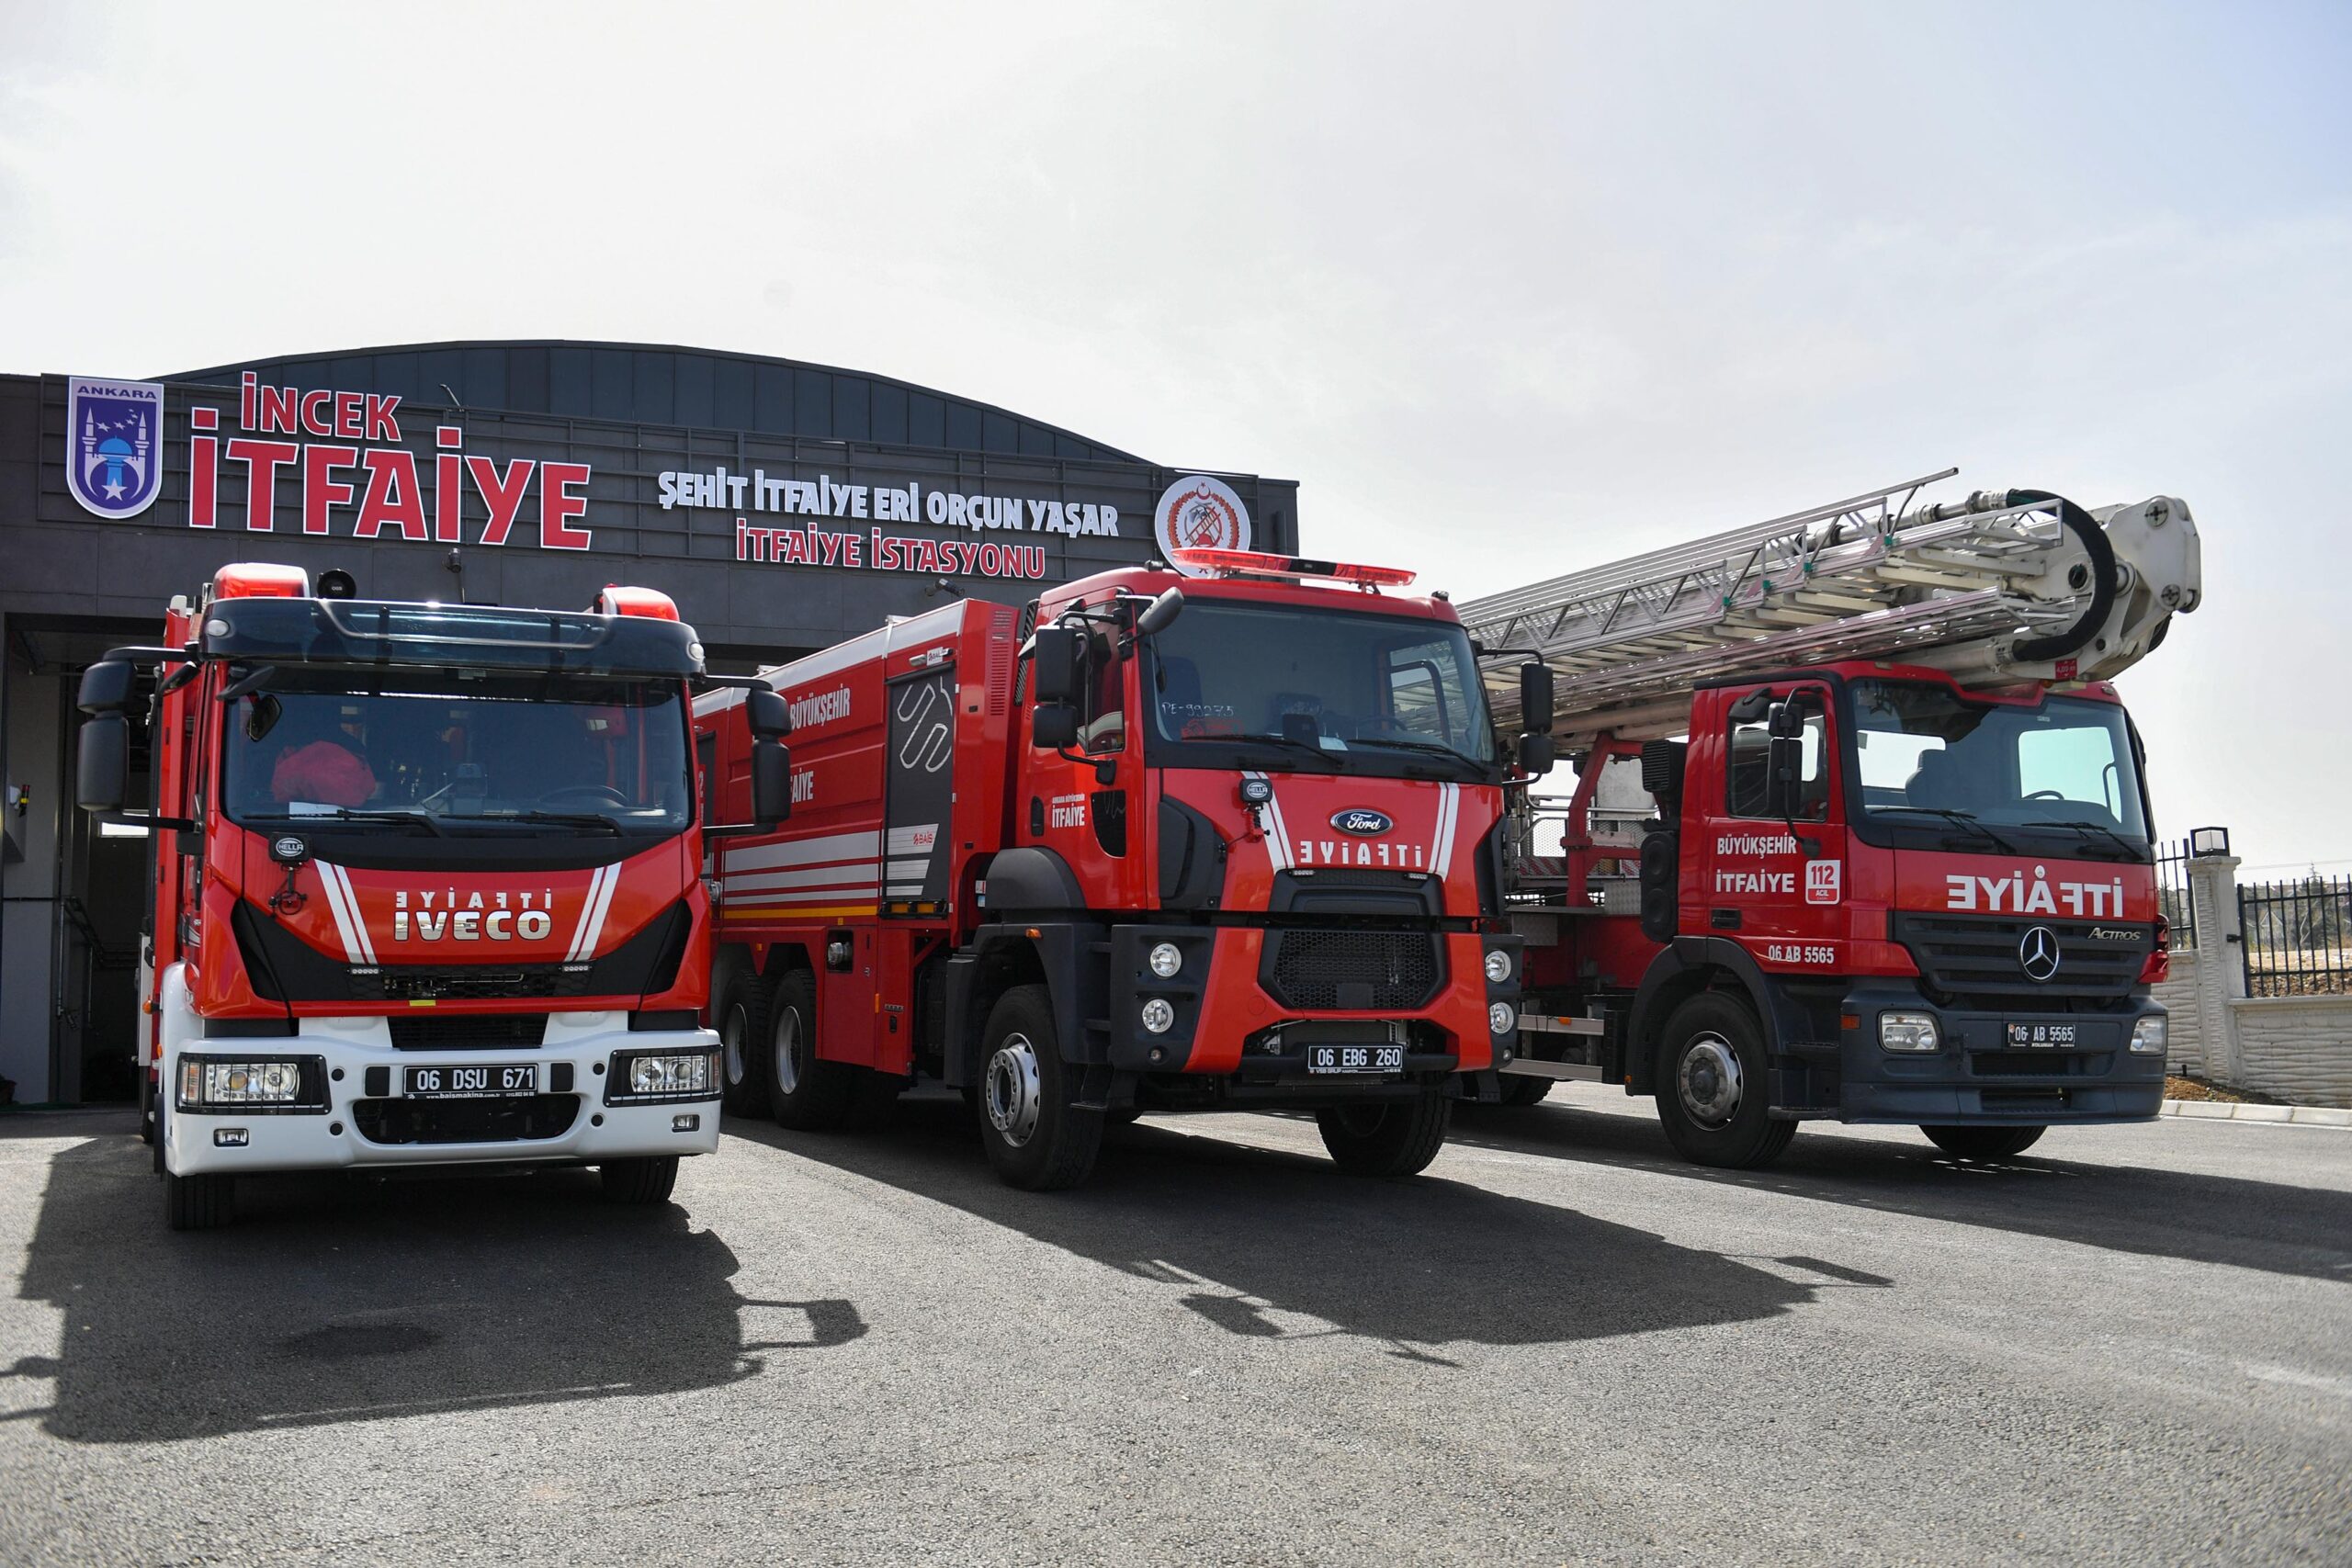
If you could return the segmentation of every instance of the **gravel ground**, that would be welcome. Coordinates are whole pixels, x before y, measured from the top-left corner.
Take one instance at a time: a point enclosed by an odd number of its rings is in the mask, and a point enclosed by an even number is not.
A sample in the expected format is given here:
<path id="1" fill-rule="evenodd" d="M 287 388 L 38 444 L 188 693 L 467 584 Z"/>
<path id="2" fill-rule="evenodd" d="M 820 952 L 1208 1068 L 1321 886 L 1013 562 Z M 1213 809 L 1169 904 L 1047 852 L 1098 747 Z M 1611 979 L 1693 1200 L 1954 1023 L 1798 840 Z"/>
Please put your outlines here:
<path id="1" fill-rule="evenodd" d="M 2331 1130 L 2184 1121 L 2054 1134 L 2007 1168 L 1959 1168 L 1909 1131 L 1808 1130 L 1772 1171 L 1728 1177 L 1677 1163 L 1642 1106 L 1582 1085 L 1533 1110 L 1467 1111 L 1430 1175 L 1396 1185 L 1342 1179 L 1322 1159 L 1311 1123 L 1261 1116 L 1156 1120 L 1114 1132 L 1095 1186 L 1047 1197 L 999 1187 L 948 1100 L 910 1101 L 891 1130 L 818 1138 L 750 1126 L 684 1172 L 673 1208 L 611 1211 L 582 1175 L 357 1188 L 313 1178 L 254 1182 L 233 1231 L 173 1236 L 128 1116 L 25 1116 L 0 1128 L 0 1562 L 2345 1562 L 2352 1558 L 2352 1136 Z"/>

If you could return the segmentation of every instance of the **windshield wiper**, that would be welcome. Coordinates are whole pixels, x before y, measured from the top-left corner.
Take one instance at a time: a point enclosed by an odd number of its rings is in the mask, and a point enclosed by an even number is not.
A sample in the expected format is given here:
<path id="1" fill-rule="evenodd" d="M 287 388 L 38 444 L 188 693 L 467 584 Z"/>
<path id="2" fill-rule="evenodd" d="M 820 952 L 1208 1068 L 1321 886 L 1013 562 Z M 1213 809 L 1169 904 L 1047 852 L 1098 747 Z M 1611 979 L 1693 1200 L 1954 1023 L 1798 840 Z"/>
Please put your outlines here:
<path id="1" fill-rule="evenodd" d="M 1266 733 L 1244 733 L 1228 738 L 1238 742 L 1267 744 L 1291 748 L 1335 766 L 1345 752 L 1334 749 L 1325 748 L 1318 743 L 1301 740 L 1289 736 Z"/>
<path id="2" fill-rule="evenodd" d="M 483 820 L 536 822 L 586 827 L 601 827 L 617 836 L 624 832 L 622 826 L 612 818 L 597 813 L 575 813 L 555 812 L 534 809 L 529 811 L 484 814 Z"/>
<path id="3" fill-rule="evenodd" d="M 447 836 L 437 819 L 428 812 L 404 808 L 362 808 L 337 807 L 322 812 L 249 814 L 249 819 L 285 821 L 294 823 L 330 820 L 389 822 L 421 826 L 435 836 Z"/>
<path id="4" fill-rule="evenodd" d="M 1450 746 L 1441 743 L 1385 738 L 1360 738 L 1349 743 L 1357 747 L 1377 747 L 1408 750 L 1443 757 L 1477 769 L 1485 766 L 1474 758 Z"/>
<path id="5" fill-rule="evenodd" d="M 2018 853 L 2018 850 L 1973 814 L 1951 808 L 1928 807 L 1910 805 L 1895 805 L 1870 808 L 1879 814 L 1904 812 L 1934 815 L 1943 818 L 1981 837 L 2004 852 Z"/>
<path id="6" fill-rule="evenodd" d="M 2032 828 L 2051 827 L 2075 829 L 2099 834 L 2112 842 L 2121 853 L 2120 858 L 2132 863 L 2143 863 L 2145 857 L 2143 851 L 2113 829 L 2087 819 L 2039 821 L 2020 825 Z"/>

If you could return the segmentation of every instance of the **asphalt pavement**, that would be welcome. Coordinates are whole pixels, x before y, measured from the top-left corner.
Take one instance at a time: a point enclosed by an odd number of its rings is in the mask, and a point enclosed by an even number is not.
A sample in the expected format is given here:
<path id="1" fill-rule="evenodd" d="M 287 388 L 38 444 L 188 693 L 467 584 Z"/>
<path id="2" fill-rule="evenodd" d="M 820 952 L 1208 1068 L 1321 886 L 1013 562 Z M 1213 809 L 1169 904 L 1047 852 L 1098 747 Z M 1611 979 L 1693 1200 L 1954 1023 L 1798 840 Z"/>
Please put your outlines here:
<path id="1" fill-rule="evenodd" d="M 1772 1170 L 1733 1176 L 1679 1163 L 1641 1103 L 1581 1085 L 1531 1111 L 1466 1110 L 1430 1174 L 1396 1184 L 1343 1179 L 1324 1160 L 1311 1122 L 1272 1117 L 1159 1118 L 1113 1132 L 1092 1186 L 1045 1196 L 999 1186 L 951 1099 L 910 1100 L 888 1128 L 818 1136 L 743 1125 L 682 1174 L 673 1207 L 605 1208 L 585 1174 L 373 1185 L 306 1176 L 248 1182 L 234 1229 L 174 1235 L 128 1114 L 17 1115 L 0 1123 L 0 1562 L 2343 1562 L 2352 1559 L 2352 1131 L 2191 1121 L 2057 1133 L 2006 1167 L 1959 1167 L 1908 1130 L 1808 1129 Z"/>

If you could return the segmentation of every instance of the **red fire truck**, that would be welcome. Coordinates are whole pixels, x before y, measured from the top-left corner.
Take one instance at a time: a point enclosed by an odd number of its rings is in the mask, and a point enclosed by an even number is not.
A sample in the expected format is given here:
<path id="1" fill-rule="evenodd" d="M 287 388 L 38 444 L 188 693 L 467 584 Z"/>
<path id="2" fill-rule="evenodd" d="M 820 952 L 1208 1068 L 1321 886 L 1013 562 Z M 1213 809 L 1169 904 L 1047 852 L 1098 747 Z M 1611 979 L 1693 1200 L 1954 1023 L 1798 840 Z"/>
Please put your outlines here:
<path id="1" fill-rule="evenodd" d="M 1715 1166 L 1760 1166 L 1778 1156 L 1804 1118 L 1915 1124 L 1954 1156 L 1998 1159 L 2022 1151 L 2050 1125 L 2148 1119 L 2161 1108 L 2167 1023 L 2149 987 L 2166 974 L 2166 926 L 2158 906 L 2142 749 L 2110 680 L 2153 649 L 2199 598 L 2199 542 L 2187 505 L 2173 497 L 2090 512 L 2044 491 L 1998 491 L 1914 507 L 1917 491 L 1951 471 L 1465 605 L 1464 623 L 1493 647 L 1521 644 L 1556 674 L 1555 697 L 1524 722 L 1560 738 L 1579 770 L 1573 796 L 1514 800 L 1504 908 L 1528 942 L 1523 1051 L 1506 1069 L 1507 1099 L 1531 1104 L 1557 1078 L 1598 1078 L 1654 1097 L 1668 1137 L 1688 1158 Z"/>
<path id="2" fill-rule="evenodd" d="M 703 1027 L 709 933 L 687 705 L 703 650 L 664 594 L 614 586 L 586 613 L 358 601 L 348 575 L 244 563 L 222 568 L 203 595 L 172 602 L 160 647 L 115 649 L 84 674 L 78 791 L 82 806 L 151 829 L 153 883 L 141 977 L 147 1045 L 147 1125 L 174 1228 L 210 1227 L 232 1217 L 236 1178 L 252 1172 L 497 1163 L 594 1165 L 612 1200 L 652 1203 L 668 1198 L 680 1156 L 717 1146 L 716 1035 Z M 765 738 L 753 764 L 766 806 L 779 811 L 787 762 Z M 145 740 L 153 786 L 146 812 L 125 815 L 130 753 Z"/>
<path id="3" fill-rule="evenodd" d="M 925 1074 L 967 1091 L 990 1158 L 1006 1181 L 1037 1190 L 1073 1185 L 1091 1170 L 1105 1118 L 1146 1111 L 1312 1109 L 1330 1154 L 1351 1172 L 1409 1175 L 1435 1157 L 1465 1075 L 1487 1075 L 1515 1032 L 1519 944 L 1481 919 L 1495 899 L 1503 766 L 1469 642 L 1445 600 L 1397 594 L 1410 572 L 1265 554 L 1193 549 L 1179 562 L 1109 572 L 1055 590 L 1025 608 L 956 602 L 766 673 L 788 703 L 795 745 L 789 829 L 720 845 L 716 990 L 729 1108 L 770 1111 L 788 1127 L 826 1127 Z M 722 811 L 739 807 L 752 738 L 743 694 L 720 691 L 697 700 L 698 741 Z M 1529 763 L 1549 765 L 1542 739 L 1527 742 Z"/>

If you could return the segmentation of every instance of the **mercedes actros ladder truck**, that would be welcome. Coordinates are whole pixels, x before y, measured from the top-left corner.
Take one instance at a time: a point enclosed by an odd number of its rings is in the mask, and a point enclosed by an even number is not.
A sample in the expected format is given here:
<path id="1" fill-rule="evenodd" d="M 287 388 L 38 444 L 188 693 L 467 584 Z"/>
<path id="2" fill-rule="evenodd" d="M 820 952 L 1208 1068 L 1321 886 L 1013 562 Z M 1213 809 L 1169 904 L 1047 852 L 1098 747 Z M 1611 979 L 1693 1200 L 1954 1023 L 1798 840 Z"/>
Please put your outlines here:
<path id="1" fill-rule="evenodd" d="M 2188 507 L 2170 496 L 2090 511 L 2041 491 L 1978 491 L 1956 501 L 1913 504 L 1950 471 L 1464 604 L 1463 620 L 1481 647 L 1500 723 L 1554 738 L 1577 768 L 1570 796 L 1513 789 L 1499 913 L 1525 941 L 1521 1030 L 1502 1079 L 1506 1100 L 1532 1104 L 1558 1079 L 1600 1079 L 1653 1097 L 1672 1144 L 1701 1164 L 1755 1168 L 1776 1158 L 1805 1119 L 1917 1125 L 1952 1156 L 1994 1160 L 2021 1152 L 2050 1125 L 2143 1120 L 2159 1112 L 2165 1060 L 2165 1012 L 2149 993 L 2167 965 L 2141 745 L 2112 684 L 2199 601 L 2199 548 Z M 1505 660 L 1535 660 L 1553 673 L 1551 693 L 1510 671 Z"/>

